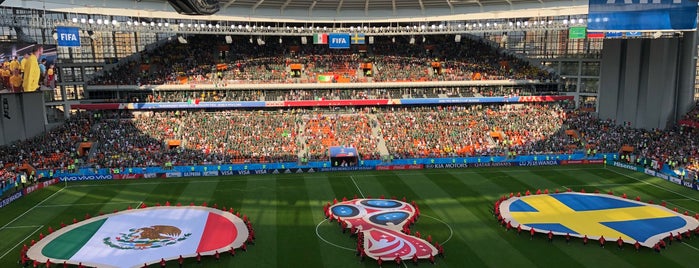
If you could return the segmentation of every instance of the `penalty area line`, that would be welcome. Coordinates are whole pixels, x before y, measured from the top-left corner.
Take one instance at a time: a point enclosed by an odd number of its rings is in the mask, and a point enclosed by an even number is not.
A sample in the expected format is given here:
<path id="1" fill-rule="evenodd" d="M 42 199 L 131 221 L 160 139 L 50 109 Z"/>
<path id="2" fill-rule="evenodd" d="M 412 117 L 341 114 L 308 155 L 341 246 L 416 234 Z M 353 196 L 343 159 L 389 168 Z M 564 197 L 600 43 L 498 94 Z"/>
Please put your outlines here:
<path id="1" fill-rule="evenodd" d="M 43 225 L 41 225 L 30 234 L 24 238 L 18 243 L 2 255 L 1 254 L 0 259 L 2 259 L 6 256 L 16 248 L 24 241 L 32 236 L 38 231 L 45 226 Z"/>
<path id="2" fill-rule="evenodd" d="M 29 226 L 9 226 L 4 228 L 7 229 L 17 229 L 34 228 L 38 228 L 44 226 L 42 225 L 31 225 Z"/>
<path id="3" fill-rule="evenodd" d="M 132 201 L 130 202 L 113 202 L 93 203 L 82 203 L 62 204 L 47 205 L 37 206 L 43 208 L 62 207 L 83 206 L 99 205 L 103 205 L 122 204 L 128 204 L 133 203 Z"/>
<path id="4" fill-rule="evenodd" d="M 65 189 L 65 187 L 62 188 L 46 198 L 29 209 L 20 215 L 16 217 L 11 221 L 4 225 L 5 226 L 0 227 L 0 230 L 2 230 L 6 228 L 8 226 L 24 216 L 31 211 L 41 205 L 48 200 Z"/>

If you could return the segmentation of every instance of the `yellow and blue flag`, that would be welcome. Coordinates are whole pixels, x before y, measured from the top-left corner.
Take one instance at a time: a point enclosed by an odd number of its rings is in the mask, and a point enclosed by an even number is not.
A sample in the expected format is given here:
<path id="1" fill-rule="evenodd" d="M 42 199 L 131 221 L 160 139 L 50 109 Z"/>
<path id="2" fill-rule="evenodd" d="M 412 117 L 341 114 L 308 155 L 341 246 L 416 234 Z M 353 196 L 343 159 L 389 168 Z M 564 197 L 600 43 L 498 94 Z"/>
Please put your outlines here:
<path id="1" fill-rule="evenodd" d="M 598 239 L 603 236 L 608 240 L 622 238 L 624 242 L 632 244 L 638 241 L 642 246 L 650 247 L 669 235 L 693 230 L 699 227 L 699 221 L 691 217 L 680 214 L 664 207 L 609 195 L 578 193 L 567 193 L 535 195 L 511 198 L 502 202 L 499 207 L 502 217 L 513 226 L 521 225 L 523 230 L 529 230 L 533 227 L 536 232 L 545 233 L 552 232 L 557 235 L 586 236 L 592 239 Z"/>
<path id="2" fill-rule="evenodd" d="M 362 33 L 356 33 L 350 36 L 351 42 L 351 44 L 365 44 L 365 35 Z"/>

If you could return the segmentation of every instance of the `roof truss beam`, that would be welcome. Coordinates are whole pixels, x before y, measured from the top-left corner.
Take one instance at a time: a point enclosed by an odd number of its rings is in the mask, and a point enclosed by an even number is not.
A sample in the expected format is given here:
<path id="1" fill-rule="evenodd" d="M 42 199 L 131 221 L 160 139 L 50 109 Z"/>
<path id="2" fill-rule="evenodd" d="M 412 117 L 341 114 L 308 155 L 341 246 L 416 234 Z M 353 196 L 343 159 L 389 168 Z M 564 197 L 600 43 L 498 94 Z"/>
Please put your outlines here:
<path id="1" fill-rule="evenodd" d="M 365 16 L 368 16 L 369 10 L 369 1 L 371 0 L 365 0 L 365 5 L 364 10 Z"/>
<path id="2" fill-rule="evenodd" d="M 265 1 L 263 0 L 259 0 L 252 8 L 253 13 L 255 13 L 256 9 Z"/>
<path id="3" fill-rule="evenodd" d="M 286 0 L 283 4 L 280 9 L 281 13 L 283 14 L 288 5 L 290 4 L 292 0 Z"/>
<path id="4" fill-rule="evenodd" d="M 344 0 L 340 0 L 336 9 L 336 14 L 338 14 L 339 15 L 341 11 L 342 7 L 344 3 Z"/>
<path id="5" fill-rule="evenodd" d="M 223 9 L 226 9 L 227 8 L 235 2 L 237 0 L 230 0 L 223 5 Z"/>

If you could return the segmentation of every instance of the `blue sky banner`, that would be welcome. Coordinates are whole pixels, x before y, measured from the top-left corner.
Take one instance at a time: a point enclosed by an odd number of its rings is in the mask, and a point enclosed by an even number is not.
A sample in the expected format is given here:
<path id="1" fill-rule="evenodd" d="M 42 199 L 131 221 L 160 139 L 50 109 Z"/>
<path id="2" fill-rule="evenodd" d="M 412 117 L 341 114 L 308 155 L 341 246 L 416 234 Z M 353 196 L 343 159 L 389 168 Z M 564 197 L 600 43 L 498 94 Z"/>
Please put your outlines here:
<path id="1" fill-rule="evenodd" d="M 350 46 L 350 35 L 346 33 L 333 33 L 329 34 L 328 39 L 329 48 L 334 49 L 348 49 Z"/>
<path id="2" fill-rule="evenodd" d="M 697 23 L 697 2 L 690 0 L 589 0 L 588 30 L 593 31 L 646 31 L 669 30 L 692 30 L 696 29 Z"/>

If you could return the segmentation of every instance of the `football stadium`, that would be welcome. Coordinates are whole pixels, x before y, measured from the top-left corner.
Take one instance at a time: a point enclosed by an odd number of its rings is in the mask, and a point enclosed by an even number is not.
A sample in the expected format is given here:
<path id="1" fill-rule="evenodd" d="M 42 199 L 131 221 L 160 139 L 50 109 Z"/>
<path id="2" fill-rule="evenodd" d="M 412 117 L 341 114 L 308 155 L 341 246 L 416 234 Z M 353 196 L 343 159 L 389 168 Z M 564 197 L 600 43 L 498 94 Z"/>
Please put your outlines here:
<path id="1" fill-rule="evenodd" d="M 0 0 L 0 267 L 555 267 L 696 267 L 699 244 L 699 38 L 696 32 L 699 3 L 692 0 L 623 1 L 605 0 L 130 0 L 91 1 L 59 0 Z"/>

